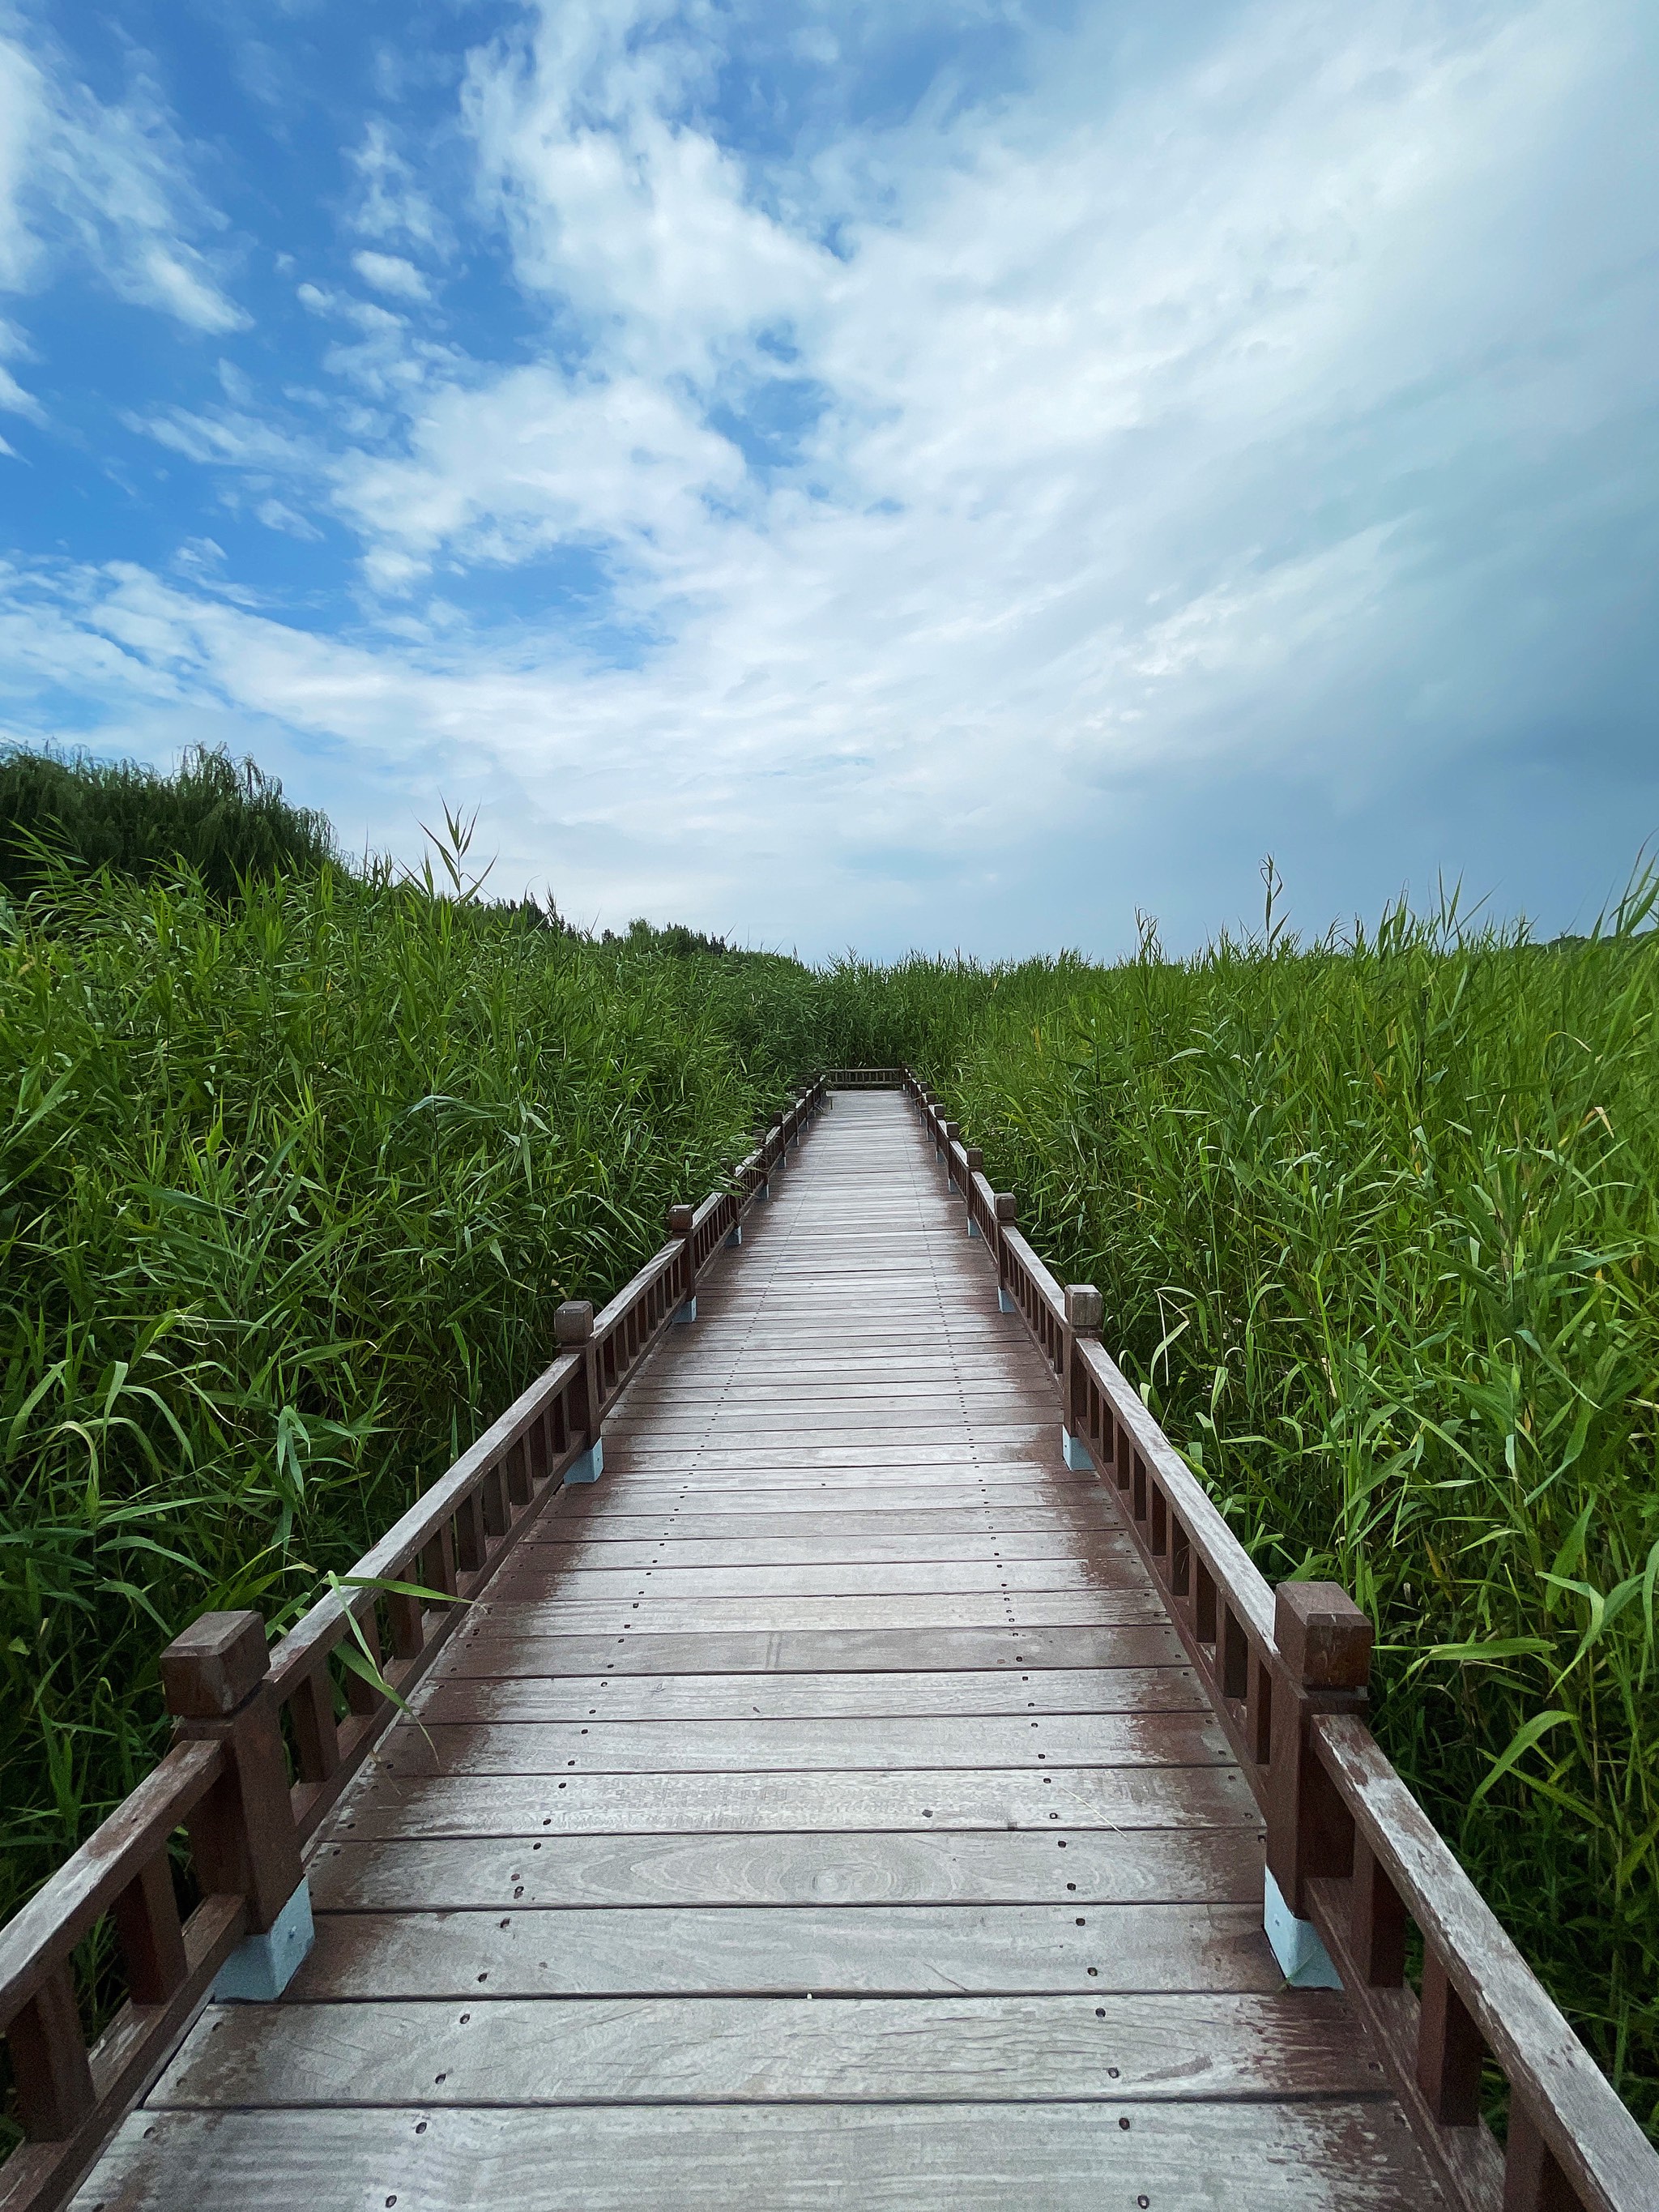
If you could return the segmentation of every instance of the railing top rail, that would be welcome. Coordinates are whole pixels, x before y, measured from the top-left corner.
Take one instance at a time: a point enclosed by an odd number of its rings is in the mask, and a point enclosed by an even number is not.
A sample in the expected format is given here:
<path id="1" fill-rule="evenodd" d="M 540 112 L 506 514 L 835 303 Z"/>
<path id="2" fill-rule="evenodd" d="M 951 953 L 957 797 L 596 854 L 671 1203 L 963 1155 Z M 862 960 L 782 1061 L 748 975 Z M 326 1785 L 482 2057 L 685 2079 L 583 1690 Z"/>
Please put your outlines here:
<path id="1" fill-rule="evenodd" d="M 176 1746 L 0 1930 L 0 2023 L 9 2022 L 49 1974 L 69 1958 L 76 1946 L 125 1887 L 138 1865 L 165 1850 L 168 1838 L 220 1777 L 224 1753 L 216 1742 L 192 1742 Z"/>
<path id="2" fill-rule="evenodd" d="M 580 1364 L 579 1355 L 568 1353 L 555 1360 L 352 1567 L 347 1582 L 370 1582 L 398 1578 L 398 1570 L 436 1537 L 460 1500 L 484 1471 L 532 1424 L 547 1401 L 559 1394 Z M 279 1697 L 343 1634 L 349 1606 L 366 1601 L 331 1590 L 315 1602 L 272 1648 L 270 1670 Z"/>
<path id="3" fill-rule="evenodd" d="M 1519 2090 L 1583 2203 L 1601 2212 L 1653 2212 L 1659 2162 L 1633 2118 L 1361 1719 L 1348 1715 L 1322 1715 L 1310 1723 L 1319 1755 L 1427 1943 L 1435 1949 L 1502 2070 Z"/>
<path id="4" fill-rule="evenodd" d="M 1076 1345 L 1076 1356 L 1097 1377 L 1146 1460 L 1153 1466 L 1168 1498 L 1179 1503 L 1184 1525 L 1214 1577 L 1265 1654 L 1274 1653 L 1274 1592 L 1204 1488 L 1164 1432 L 1139 1392 L 1098 1343 L 1084 1338 Z"/>
<path id="5" fill-rule="evenodd" d="M 1004 1249 L 1014 1256 L 1039 1297 L 1061 1322 L 1065 1317 L 1065 1298 L 1063 1288 L 1035 1252 L 1026 1238 L 1016 1229 L 1010 1227 L 1004 1230 L 1002 1238 Z"/>

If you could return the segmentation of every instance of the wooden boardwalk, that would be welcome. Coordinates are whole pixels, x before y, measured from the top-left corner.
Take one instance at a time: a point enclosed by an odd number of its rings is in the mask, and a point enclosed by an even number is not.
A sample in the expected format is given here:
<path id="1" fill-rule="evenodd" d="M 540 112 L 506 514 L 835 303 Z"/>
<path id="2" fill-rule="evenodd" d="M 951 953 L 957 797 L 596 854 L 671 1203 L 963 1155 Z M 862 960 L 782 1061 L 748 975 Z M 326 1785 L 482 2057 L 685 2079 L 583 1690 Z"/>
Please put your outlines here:
<path id="1" fill-rule="evenodd" d="M 702 1294 L 696 1323 L 669 1334 L 606 1421 L 604 1479 L 562 1492 L 512 1556 L 327 1826 L 311 1864 L 317 1946 L 280 2002 L 210 2006 L 75 2199 L 81 2212 L 697 2207 L 866 2206 L 1420 2208 L 1443 2202 L 1373 2051 L 1340 1991 L 1285 1990 L 1261 1930 L 1263 1861 L 1257 1806 L 1103 1483 L 1063 1465 L 1056 1384 L 963 1224 L 912 1109 L 896 1092 L 849 1093 L 818 1121 Z"/>

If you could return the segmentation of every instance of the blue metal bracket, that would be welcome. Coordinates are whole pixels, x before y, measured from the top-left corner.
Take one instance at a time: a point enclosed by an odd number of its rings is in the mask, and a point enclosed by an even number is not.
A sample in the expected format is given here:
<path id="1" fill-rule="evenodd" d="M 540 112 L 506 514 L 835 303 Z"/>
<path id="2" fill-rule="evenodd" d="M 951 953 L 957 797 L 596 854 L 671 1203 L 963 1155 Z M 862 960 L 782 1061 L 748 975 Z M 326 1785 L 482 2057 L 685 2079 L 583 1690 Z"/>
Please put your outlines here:
<path id="1" fill-rule="evenodd" d="M 247 1937 L 225 1961 L 213 1984 L 211 1997 L 214 2002 L 270 2002 L 280 1997 L 313 1946 L 315 1934 L 307 1880 L 303 1878 L 269 1931 Z"/>
<path id="2" fill-rule="evenodd" d="M 604 1441 L 602 1436 L 596 1438 L 590 1448 L 580 1455 L 567 1471 L 563 1478 L 565 1485 L 589 1484 L 599 1480 L 604 1470 Z"/>
<path id="3" fill-rule="evenodd" d="M 1264 1924 L 1269 1944 L 1290 1987 L 1340 1989 L 1343 1984 L 1313 1923 L 1294 1916 L 1271 1871 L 1265 1872 Z"/>

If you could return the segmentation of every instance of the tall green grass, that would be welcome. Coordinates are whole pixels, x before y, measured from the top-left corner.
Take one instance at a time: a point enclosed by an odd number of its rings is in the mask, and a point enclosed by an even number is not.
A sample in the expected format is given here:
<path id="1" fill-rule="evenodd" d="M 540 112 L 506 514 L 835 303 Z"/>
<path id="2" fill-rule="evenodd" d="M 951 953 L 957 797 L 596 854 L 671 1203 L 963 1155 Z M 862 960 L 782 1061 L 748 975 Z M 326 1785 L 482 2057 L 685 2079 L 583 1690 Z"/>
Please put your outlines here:
<path id="1" fill-rule="evenodd" d="M 278 1620 L 313 1593 L 320 1571 L 348 1563 L 546 1361 L 561 1298 L 607 1294 L 660 1243 L 665 1206 L 705 1192 L 743 1148 L 760 1094 L 698 996 L 691 964 L 639 944 L 607 951 L 387 879 L 355 880 L 328 870 L 252 881 L 227 906 L 188 872 L 145 884 L 61 878 L 0 932 L 0 1796 L 7 1812 L 0 1916 L 16 1904 L 150 1765 L 164 1742 L 155 1668 L 161 1645 L 202 1609 L 255 1604 Z"/>
<path id="2" fill-rule="evenodd" d="M 1645 2125 L 1659 2134 L 1659 1480 L 1655 1480 L 1659 1387 L 1659 963 L 1646 883 L 1592 939 L 1556 945 L 1394 912 L 1375 936 L 1306 952 L 1274 934 L 1177 963 L 1147 955 L 1109 972 L 1066 963 L 987 976 L 979 1018 L 934 1070 L 1060 1273 L 1103 1289 L 1111 1344 L 1269 1576 L 1334 1576 L 1376 1616 L 1379 1735 Z"/>

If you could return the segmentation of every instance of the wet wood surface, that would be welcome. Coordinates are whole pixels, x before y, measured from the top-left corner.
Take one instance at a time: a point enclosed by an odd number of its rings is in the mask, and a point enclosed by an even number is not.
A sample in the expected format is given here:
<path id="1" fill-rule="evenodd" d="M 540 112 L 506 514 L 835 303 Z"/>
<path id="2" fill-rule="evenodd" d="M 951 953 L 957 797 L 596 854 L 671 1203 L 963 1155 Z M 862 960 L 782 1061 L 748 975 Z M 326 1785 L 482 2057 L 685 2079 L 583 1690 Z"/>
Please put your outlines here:
<path id="1" fill-rule="evenodd" d="M 1062 1465 L 1056 1390 L 1018 1318 L 998 1312 L 994 1276 L 901 1096 L 848 1092 L 817 1121 L 700 1296 L 696 1322 L 670 1332 L 606 1421 L 604 1479 L 562 1493 L 461 1630 L 320 1838 L 311 1868 L 318 1943 L 281 2003 L 210 2007 L 76 2200 L 81 2212 L 271 2208 L 817 2205 L 843 2189 L 873 2206 L 1424 2207 L 1440 2201 L 1362 2031 L 1340 1993 L 1285 1990 L 1261 1930 L 1261 1843 L 1256 1806 L 1101 1483 Z"/>

